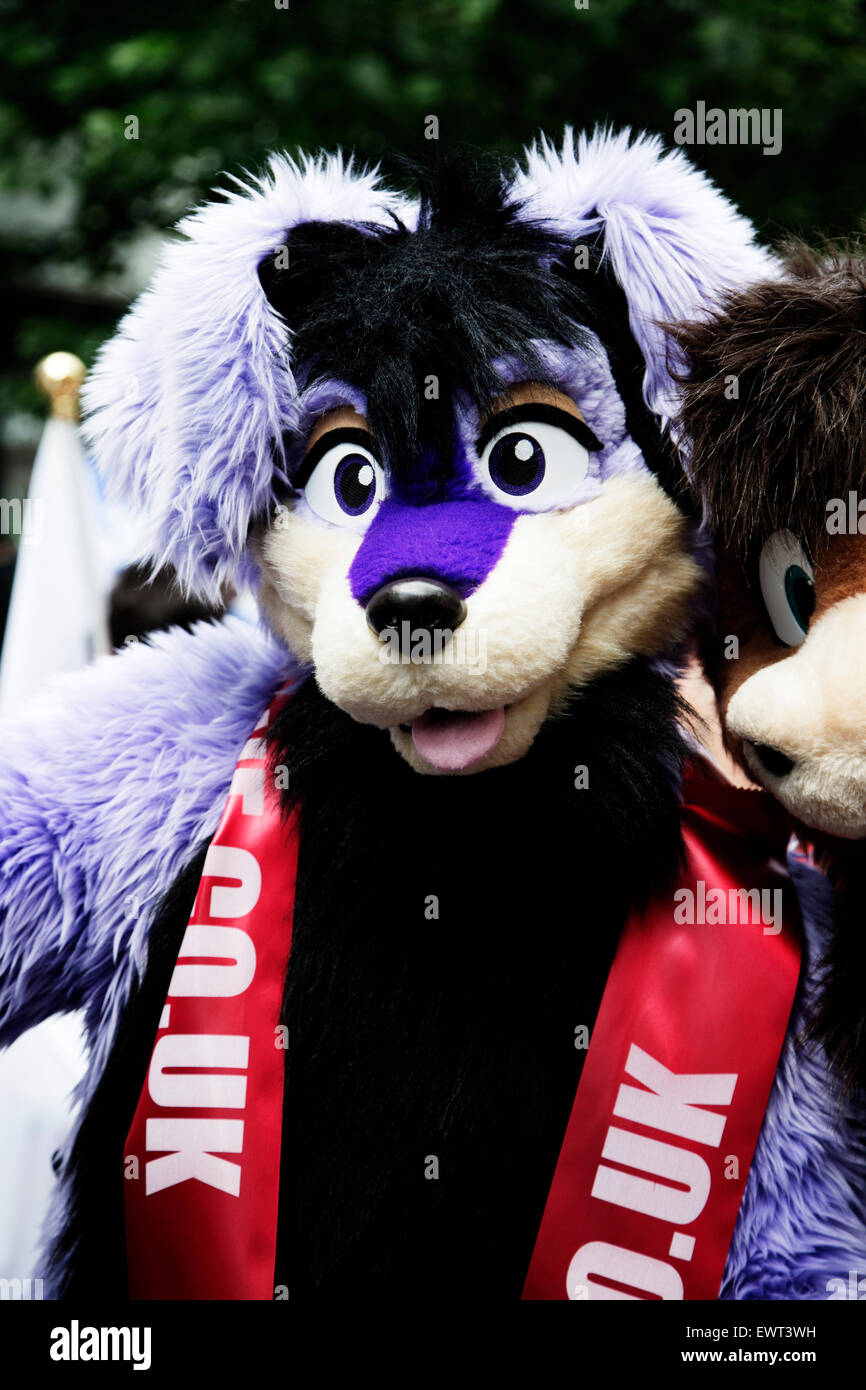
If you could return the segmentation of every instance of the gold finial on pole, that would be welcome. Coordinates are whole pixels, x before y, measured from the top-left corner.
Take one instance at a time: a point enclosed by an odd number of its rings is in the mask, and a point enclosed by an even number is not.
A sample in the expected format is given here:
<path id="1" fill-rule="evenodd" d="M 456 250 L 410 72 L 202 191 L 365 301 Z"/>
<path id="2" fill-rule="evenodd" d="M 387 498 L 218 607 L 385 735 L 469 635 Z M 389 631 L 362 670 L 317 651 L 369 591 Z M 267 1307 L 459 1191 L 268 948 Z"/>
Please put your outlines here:
<path id="1" fill-rule="evenodd" d="M 74 354 L 58 351 L 45 356 L 35 367 L 34 378 L 37 386 L 49 399 L 51 417 L 76 422 L 79 417 L 79 393 L 86 374 L 86 369 L 82 361 Z"/>

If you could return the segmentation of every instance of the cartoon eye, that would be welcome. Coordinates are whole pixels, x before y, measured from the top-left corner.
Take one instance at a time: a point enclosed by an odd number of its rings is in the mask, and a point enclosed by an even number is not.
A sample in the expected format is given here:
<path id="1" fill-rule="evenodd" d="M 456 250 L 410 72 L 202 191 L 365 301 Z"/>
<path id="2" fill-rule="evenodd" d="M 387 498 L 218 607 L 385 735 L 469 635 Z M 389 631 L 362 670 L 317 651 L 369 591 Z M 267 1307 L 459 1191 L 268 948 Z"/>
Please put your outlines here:
<path id="1" fill-rule="evenodd" d="M 386 481 L 384 469 L 370 447 L 373 438 L 364 430 L 336 430 L 322 436 L 305 460 L 306 481 L 296 480 L 296 487 L 300 487 L 308 505 L 320 518 L 335 525 L 364 531 L 370 523 L 386 493 Z"/>
<path id="2" fill-rule="evenodd" d="M 783 529 L 775 532 L 764 544 L 759 559 L 759 581 L 766 610 L 777 639 L 787 647 L 799 646 L 804 641 L 815 606 L 815 585 L 812 567 L 802 546 L 791 532 Z"/>
<path id="3" fill-rule="evenodd" d="M 589 451 L 602 447 L 584 424 L 564 411 L 540 409 L 536 406 L 536 415 L 517 421 L 512 419 L 491 436 L 479 451 L 480 463 L 479 481 L 488 493 L 501 503 L 522 510 L 551 510 L 572 505 L 589 470 Z M 542 413 L 555 418 L 537 418 Z M 517 412 L 505 412 L 510 416 Z"/>

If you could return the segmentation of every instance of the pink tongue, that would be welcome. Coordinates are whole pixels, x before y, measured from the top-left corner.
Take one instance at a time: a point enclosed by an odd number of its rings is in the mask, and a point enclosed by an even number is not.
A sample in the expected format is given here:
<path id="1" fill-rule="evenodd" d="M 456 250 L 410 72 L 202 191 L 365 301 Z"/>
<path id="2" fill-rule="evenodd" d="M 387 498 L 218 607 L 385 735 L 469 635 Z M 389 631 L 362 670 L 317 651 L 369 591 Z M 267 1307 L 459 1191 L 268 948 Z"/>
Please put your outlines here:
<path id="1" fill-rule="evenodd" d="M 452 772 L 466 768 L 486 755 L 496 744 L 502 735 L 505 724 L 505 709 L 501 707 L 493 710 L 477 712 L 456 712 L 439 709 L 430 709 L 412 722 L 412 735 L 415 747 L 424 760 L 441 771 Z"/>

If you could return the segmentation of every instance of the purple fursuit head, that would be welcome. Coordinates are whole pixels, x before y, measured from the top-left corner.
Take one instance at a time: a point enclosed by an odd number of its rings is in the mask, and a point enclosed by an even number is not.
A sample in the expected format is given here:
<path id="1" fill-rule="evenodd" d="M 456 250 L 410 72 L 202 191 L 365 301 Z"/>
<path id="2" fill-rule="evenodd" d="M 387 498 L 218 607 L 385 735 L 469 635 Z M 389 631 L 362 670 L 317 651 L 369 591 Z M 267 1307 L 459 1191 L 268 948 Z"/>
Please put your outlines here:
<path id="1" fill-rule="evenodd" d="M 154 565 L 172 563 L 186 592 L 211 597 L 245 584 L 258 595 L 262 632 L 232 620 L 160 636 L 56 685 L 1 733 L 0 1042 L 60 1010 L 85 1009 L 91 1049 L 80 1120 L 64 1151 L 40 1274 L 55 1297 L 115 1297 L 126 1285 L 123 1152 L 207 848 L 219 821 L 240 750 L 274 692 L 293 674 L 297 689 L 270 734 L 286 778 L 284 807 L 299 810 L 300 848 L 292 943 L 281 1014 L 287 1037 L 275 1282 L 296 1298 L 518 1299 L 583 1063 L 574 1030 L 593 1024 L 622 925 L 633 908 L 673 879 L 680 852 L 679 772 L 686 747 L 673 682 L 680 645 L 704 612 L 705 549 L 681 502 L 679 465 L 668 434 L 676 361 L 661 324 L 696 317 L 728 291 L 773 273 L 748 224 L 703 175 L 649 136 L 567 134 L 560 149 L 543 139 L 514 167 L 447 158 L 404 197 L 342 157 L 275 158 L 266 174 L 187 217 L 153 281 L 102 353 L 86 387 L 87 438 L 112 490 L 147 516 Z M 813 1162 L 826 1136 L 809 1106 L 782 1184 L 797 1084 L 820 1085 L 792 1064 L 778 1079 L 773 1122 L 754 1162 L 725 1287 L 752 1296 L 821 1296 L 829 1276 L 846 1273 L 858 1247 L 852 1169 Z M 771 1249 L 772 1284 L 760 1273 Z"/>

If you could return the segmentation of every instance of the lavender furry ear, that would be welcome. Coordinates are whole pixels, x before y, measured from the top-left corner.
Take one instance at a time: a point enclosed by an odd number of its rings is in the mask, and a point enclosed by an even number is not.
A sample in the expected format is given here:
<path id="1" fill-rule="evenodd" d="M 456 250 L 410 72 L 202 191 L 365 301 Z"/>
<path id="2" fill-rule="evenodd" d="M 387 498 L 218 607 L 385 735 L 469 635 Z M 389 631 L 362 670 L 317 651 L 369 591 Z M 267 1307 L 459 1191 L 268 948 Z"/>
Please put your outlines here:
<path id="1" fill-rule="evenodd" d="M 297 396 L 284 324 L 267 300 L 258 278 L 259 262 L 284 244 L 290 229 L 310 220 L 389 224 L 402 207 L 400 197 L 380 187 L 375 170 L 357 169 L 339 154 L 295 161 L 277 155 L 262 178 L 250 180 L 220 202 L 210 202 L 178 224 L 182 239 L 168 245 L 152 284 L 122 321 L 117 333 L 103 348 L 84 388 L 85 436 L 112 493 L 146 514 L 150 527 L 150 551 L 156 566 L 172 563 L 186 592 L 217 599 L 222 585 L 244 577 L 244 554 L 250 522 L 269 506 L 275 466 L 280 462 L 282 434 L 297 420 Z"/>
<path id="2" fill-rule="evenodd" d="M 659 137 L 601 130 L 575 138 L 568 127 L 560 151 L 545 137 L 526 151 L 524 167 L 516 169 L 509 196 L 522 205 L 521 216 L 540 219 L 578 242 L 601 235 L 605 257 L 628 300 L 631 330 L 645 360 L 644 398 L 651 411 L 667 420 L 673 414 L 674 394 L 671 369 L 681 365 L 661 326 L 669 320 L 695 317 L 712 305 L 723 291 L 773 274 L 773 257 L 755 244 L 753 227 L 699 170 L 695 169 L 680 151 L 665 153 Z M 585 273 L 593 274 L 591 259 Z"/>

